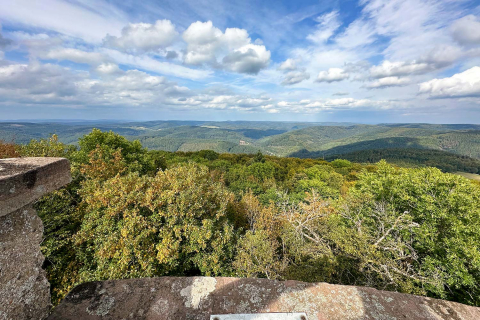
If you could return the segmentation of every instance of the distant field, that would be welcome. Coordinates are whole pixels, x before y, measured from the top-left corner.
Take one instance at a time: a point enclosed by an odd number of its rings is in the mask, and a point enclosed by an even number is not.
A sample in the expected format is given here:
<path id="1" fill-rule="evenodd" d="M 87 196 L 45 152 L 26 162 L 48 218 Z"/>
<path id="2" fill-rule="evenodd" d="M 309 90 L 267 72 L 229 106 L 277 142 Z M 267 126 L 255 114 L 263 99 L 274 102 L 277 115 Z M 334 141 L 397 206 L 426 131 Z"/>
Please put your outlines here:
<path id="1" fill-rule="evenodd" d="M 480 175 L 478 174 L 469 173 L 463 172 L 456 172 L 456 174 L 463 176 L 467 178 L 475 180 L 480 181 Z"/>

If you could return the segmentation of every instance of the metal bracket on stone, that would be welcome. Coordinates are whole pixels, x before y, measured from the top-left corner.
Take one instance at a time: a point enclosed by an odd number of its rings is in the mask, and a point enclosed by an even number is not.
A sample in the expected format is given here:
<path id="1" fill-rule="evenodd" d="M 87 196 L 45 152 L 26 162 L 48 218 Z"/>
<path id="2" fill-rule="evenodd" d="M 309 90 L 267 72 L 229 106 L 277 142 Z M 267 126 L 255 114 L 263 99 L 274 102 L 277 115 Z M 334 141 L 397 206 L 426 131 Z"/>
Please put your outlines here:
<path id="1" fill-rule="evenodd" d="M 234 314 L 212 315 L 210 316 L 210 320 L 307 320 L 306 313 L 259 313 L 257 314 Z"/>
<path id="2" fill-rule="evenodd" d="M 50 309 L 50 287 L 42 266 L 44 259 L 40 249 L 40 244 L 43 238 L 43 224 L 33 207 L 33 203 L 42 196 L 69 183 L 71 180 L 69 160 L 62 158 L 14 158 L 0 160 L 0 319 L 45 319 Z"/>

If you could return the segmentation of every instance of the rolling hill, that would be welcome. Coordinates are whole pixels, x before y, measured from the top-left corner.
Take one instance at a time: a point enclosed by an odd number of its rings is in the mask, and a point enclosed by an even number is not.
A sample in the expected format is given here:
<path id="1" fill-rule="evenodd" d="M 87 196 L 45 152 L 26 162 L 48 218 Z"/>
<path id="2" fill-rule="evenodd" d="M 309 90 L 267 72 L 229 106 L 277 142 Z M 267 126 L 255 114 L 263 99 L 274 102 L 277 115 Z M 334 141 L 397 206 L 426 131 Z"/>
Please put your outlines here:
<path id="1" fill-rule="evenodd" d="M 234 121 L 217 122 L 213 121 L 158 121 L 136 122 L 48 122 L 38 123 L 16 122 L 0 122 L 0 140 L 11 141 L 22 144 L 34 139 L 46 138 L 55 133 L 63 143 L 77 144 L 78 138 L 96 128 L 105 131 L 113 131 L 133 140 L 138 139 L 146 148 L 170 151 L 195 151 L 207 149 L 222 153 L 255 153 L 259 151 L 270 155 L 308 158 L 327 157 L 340 157 L 356 159 L 363 161 L 367 157 L 385 157 L 393 160 L 396 154 L 413 158 L 411 163 L 427 164 L 428 157 L 448 159 L 447 163 L 453 163 L 452 167 L 465 167 L 461 171 L 468 167 L 463 160 L 458 163 L 451 154 L 480 159 L 480 125 L 461 124 L 457 125 L 427 124 L 388 124 L 370 125 L 346 123 L 276 122 Z M 428 153 L 424 150 L 438 151 L 436 153 Z M 366 150 L 377 150 L 370 152 L 361 153 Z M 399 150 L 409 150 L 406 154 Z M 474 172 L 473 169 L 466 172 Z"/>

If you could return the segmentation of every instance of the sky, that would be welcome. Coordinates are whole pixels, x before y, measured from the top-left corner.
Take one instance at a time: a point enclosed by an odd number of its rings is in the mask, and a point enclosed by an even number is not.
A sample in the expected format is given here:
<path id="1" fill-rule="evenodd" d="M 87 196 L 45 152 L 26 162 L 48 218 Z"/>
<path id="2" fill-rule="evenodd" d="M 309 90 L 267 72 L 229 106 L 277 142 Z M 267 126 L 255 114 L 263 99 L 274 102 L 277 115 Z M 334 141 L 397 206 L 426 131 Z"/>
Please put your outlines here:
<path id="1" fill-rule="evenodd" d="M 19 119 L 47 119 L 186 120 L 337 121 L 366 123 L 403 122 L 456 123 L 480 123 L 480 0 L 359 0 L 326 1 L 182 0 L 144 1 L 66 0 L 1 0 L 0 6 L 0 120 Z"/>

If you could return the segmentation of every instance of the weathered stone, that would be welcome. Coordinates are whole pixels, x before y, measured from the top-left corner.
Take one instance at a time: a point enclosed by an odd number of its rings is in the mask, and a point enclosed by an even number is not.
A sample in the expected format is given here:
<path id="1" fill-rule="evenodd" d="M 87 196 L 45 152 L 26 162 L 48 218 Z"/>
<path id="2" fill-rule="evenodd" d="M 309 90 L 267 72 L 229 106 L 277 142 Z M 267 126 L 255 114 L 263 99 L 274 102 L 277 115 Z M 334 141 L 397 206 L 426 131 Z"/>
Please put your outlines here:
<path id="1" fill-rule="evenodd" d="M 46 193 L 59 188 L 67 184 L 71 181 L 69 160 L 62 158 L 53 158 L 30 157 L 26 158 L 16 158 L 0 160 L 0 216 L 3 216 L 19 209 L 36 200 Z"/>
<path id="2" fill-rule="evenodd" d="M 31 205 L 27 206 L 0 218 L 0 319 L 38 319 L 38 315 L 47 315 L 50 308 L 50 286 L 46 278 L 45 271 L 41 268 L 44 258 L 39 249 L 43 234 L 43 226 L 42 222 Z"/>
<path id="3" fill-rule="evenodd" d="M 68 160 L 61 158 L 19 158 L 0 160 L 0 320 L 44 319 L 48 314 L 50 307 L 50 286 L 46 278 L 45 271 L 41 269 L 44 259 L 39 247 L 43 237 L 43 225 L 32 206 L 32 202 L 44 194 L 66 184 L 71 180 Z"/>
<path id="4" fill-rule="evenodd" d="M 171 277 L 123 280 L 85 283 L 74 288 L 49 317 L 48 320 L 71 319 L 143 319 L 148 320 L 177 319 L 208 320 L 211 314 L 286 312 L 305 312 L 309 320 L 344 319 L 375 319 L 379 320 L 398 319 L 460 319 L 469 320 L 480 319 L 480 308 L 463 305 L 458 303 L 417 296 L 377 290 L 372 288 L 335 285 L 323 283 L 307 283 L 295 281 L 279 281 L 263 279 L 195 277 L 191 278 Z"/>

